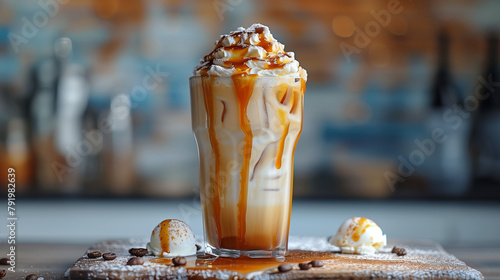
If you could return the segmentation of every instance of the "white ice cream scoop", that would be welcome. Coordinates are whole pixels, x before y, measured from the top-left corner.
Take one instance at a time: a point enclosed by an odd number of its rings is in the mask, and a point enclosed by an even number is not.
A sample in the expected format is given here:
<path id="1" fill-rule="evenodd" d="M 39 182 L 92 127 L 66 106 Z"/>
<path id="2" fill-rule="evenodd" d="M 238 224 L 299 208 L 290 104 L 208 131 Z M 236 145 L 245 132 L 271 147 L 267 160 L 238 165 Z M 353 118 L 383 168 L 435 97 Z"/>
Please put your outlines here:
<path id="1" fill-rule="evenodd" d="M 186 256 L 195 254 L 197 249 L 195 242 L 195 237 L 190 227 L 182 221 L 175 219 L 168 219 L 163 221 L 154 228 L 151 235 L 150 241 L 147 245 L 147 250 L 157 256 L 165 257 Z"/>
<path id="2" fill-rule="evenodd" d="M 378 225 L 369 219 L 361 217 L 354 217 L 345 221 L 339 228 L 336 235 L 328 240 L 330 243 L 338 247 L 342 250 L 342 253 L 357 254 L 373 254 L 379 249 L 386 245 L 387 241 L 386 236 Z"/>

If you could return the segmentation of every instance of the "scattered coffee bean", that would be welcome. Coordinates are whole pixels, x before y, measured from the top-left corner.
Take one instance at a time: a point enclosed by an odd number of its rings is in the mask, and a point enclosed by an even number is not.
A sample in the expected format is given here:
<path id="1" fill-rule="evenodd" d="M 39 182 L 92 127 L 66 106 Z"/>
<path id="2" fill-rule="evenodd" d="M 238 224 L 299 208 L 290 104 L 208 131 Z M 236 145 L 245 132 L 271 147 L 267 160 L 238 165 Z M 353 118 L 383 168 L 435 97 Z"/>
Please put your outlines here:
<path id="1" fill-rule="evenodd" d="M 111 253 L 104 253 L 102 256 L 104 260 L 113 260 L 118 256 L 114 253 L 110 252 Z"/>
<path id="2" fill-rule="evenodd" d="M 7 258 L 1 258 L 0 261 L 0 265 L 8 265 L 9 263 L 8 264 L 9 259 Z"/>
<path id="3" fill-rule="evenodd" d="M 399 256 L 403 256 L 407 254 L 407 253 L 406 249 L 395 246 L 394 246 L 391 252 L 397 254 Z"/>
<path id="4" fill-rule="evenodd" d="M 324 266 L 323 262 L 319 260 L 314 260 L 308 263 L 312 265 L 312 267 L 320 267 Z"/>
<path id="5" fill-rule="evenodd" d="M 7 272 L 5 271 L 7 270 L 0 270 L 0 279 L 4 278 L 5 277 Z"/>
<path id="6" fill-rule="evenodd" d="M 134 257 L 130 259 L 129 259 L 127 263 L 127 265 L 132 265 L 130 266 L 137 265 L 142 265 L 144 264 L 144 260 L 142 258 L 138 257 Z"/>
<path id="7" fill-rule="evenodd" d="M 278 271 L 281 272 L 286 272 L 291 271 L 293 267 L 292 266 L 292 265 L 288 263 L 285 263 L 278 266 Z"/>
<path id="8" fill-rule="evenodd" d="M 31 274 L 25 277 L 27 278 L 24 279 L 29 280 L 37 280 L 38 278 L 39 277 L 35 274 Z"/>
<path id="9" fill-rule="evenodd" d="M 142 257 L 148 254 L 148 250 L 144 248 L 131 248 L 129 251 L 130 254 L 138 257 Z"/>
<path id="10" fill-rule="evenodd" d="M 186 265 L 187 261 L 185 257 L 177 256 L 172 259 L 172 262 L 174 266 L 181 266 Z"/>
<path id="11" fill-rule="evenodd" d="M 102 253 L 99 251 L 92 251 L 94 252 L 90 252 L 87 254 L 88 258 L 98 258 L 102 256 Z"/>
<path id="12" fill-rule="evenodd" d="M 395 253 L 399 256 L 403 256 L 407 254 L 407 253 L 406 249 L 402 248 L 397 248 Z"/>
<path id="13" fill-rule="evenodd" d="M 300 270 L 310 270 L 308 269 L 312 268 L 312 264 L 310 263 L 299 263 L 299 266 Z"/>

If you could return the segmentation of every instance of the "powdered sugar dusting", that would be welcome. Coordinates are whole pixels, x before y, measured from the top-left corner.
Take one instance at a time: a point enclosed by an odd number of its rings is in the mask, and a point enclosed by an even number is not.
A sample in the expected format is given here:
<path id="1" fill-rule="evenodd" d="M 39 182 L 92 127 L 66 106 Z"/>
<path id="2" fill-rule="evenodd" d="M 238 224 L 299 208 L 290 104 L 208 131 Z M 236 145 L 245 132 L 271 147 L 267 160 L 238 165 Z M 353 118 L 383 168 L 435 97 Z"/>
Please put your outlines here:
<path id="1" fill-rule="evenodd" d="M 144 256 L 145 263 L 141 266 L 127 266 L 126 262 L 131 257 L 127 250 L 133 247 L 144 247 L 148 240 L 144 239 L 125 240 L 100 243 L 91 247 L 88 251 L 114 252 L 119 256 L 113 261 L 104 261 L 100 259 L 90 259 L 84 254 L 66 273 L 66 279 L 171 279 L 175 278 L 190 279 L 237 279 L 234 277 L 253 279 L 303 279 L 307 278 L 362 279 L 382 278 L 387 279 L 483 279 L 481 273 L 444 251 L 438 244 L 423 240 L 398 240 L 394 242 L 389 241 L 389 245 L 372 255 L 352 255 L 335 253 L 332 259 L 322 260 L 326 266 L 301 272 L 295 264 L 293 271 L 286 273 L 277 273 L 275 269 L 243 275 L 229 271 L 205 270 L 196 270 L 151 262 L 154 256 Z M 339 252 L 339 248 L 329 244 L 325 238 L 301 237 L 289 237 L 289 250 L 296 250 Z M 400 256 L 390 253 L 393 245 L 407 249 L 408 255 Z M 195 257 L 188 257 L 188 264 L 194 264 Z"/>

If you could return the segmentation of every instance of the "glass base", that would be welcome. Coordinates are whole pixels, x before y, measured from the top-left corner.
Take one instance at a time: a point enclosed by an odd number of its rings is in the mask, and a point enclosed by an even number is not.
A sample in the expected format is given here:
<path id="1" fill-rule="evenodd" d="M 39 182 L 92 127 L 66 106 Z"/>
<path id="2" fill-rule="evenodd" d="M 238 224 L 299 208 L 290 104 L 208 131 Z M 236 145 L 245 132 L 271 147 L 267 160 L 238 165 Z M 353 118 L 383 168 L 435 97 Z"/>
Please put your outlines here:
<path id="1" fill-rule="evenodd" d="M 277 248 L 277 249 L 269 251 L 270 250 L 251 250 L 247 251 L 228 249 L 221 248 L 221 249 L 216 248 L 208 244 L 205 244 L 205 255 L 224 257 L 232 258 L 236 258 L 244 256 L 251 258 L 274 258 L 278 260 L 284 259 L 286 254 L 286 249 Z"/>

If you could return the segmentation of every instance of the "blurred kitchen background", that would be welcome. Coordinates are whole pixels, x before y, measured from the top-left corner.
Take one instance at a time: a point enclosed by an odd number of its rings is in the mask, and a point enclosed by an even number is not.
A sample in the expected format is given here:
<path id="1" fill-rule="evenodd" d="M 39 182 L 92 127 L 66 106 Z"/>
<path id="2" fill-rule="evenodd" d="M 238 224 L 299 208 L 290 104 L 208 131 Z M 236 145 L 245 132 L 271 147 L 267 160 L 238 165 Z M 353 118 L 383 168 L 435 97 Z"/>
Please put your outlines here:
<path id="1" fill-rule="evenodd" d="M 183 0 L 1 0 L 0 5 L 0 156 L 1 188 L 7 189 L 7 167 L 15 167 L 17 194 L 26 197 L 64 198 L 69 197 L 102 197 L 189 198 L 197 195 L 198 165 L 196 145 L 191 130 L 188 79 L 201 57 L 211 51 L 220 34 L 257 22 L 268 25 L 276 38 L 292 51 L 309 74 L 305 99 L 303 132 L 295 154 L 295 198 L 448 199 L 500 200 L 500 82 L 498 37 L 500 33 L 500 1 L 491 0 L 429 1 L 372 1 L 286 0 L 265 1 L 221 0 L 205 1 Z"/>
<path id="2" fill-rule="evenodd" d="M 268 25 L 276 38 L 292 51 L 309 74 L 305 102 L 303 131 L 295 153 L 294 198 L 290 227 L 290 235 L 329 236 L 346 218 L 364 216 L 377 221 L 389 238 L 417 238 L 434 240 L 484 274 L 486 279 L 499 279 L 500 255 L 500 75 L 499 67 L 500 1 L 492 0 L 365 0 L 255 0 L 0 0 L 0 191 L 5 211 L 0 211 L 0 219 L 7 219 L 7 169 L 14 166 L 16 172 L 16 214 L 18 218 L 19 265 L 29 271 L 34 264 L 41 262 L 47 271 L 63 271 L 94 242 L 120 238 L 147 238 L 154 227 L 163 219 L 178 218 L 188 223 L 198 237 L 203 235 L 202 218 L 199 200 L 197 148 L 191 129 L 188 79 L 201 58 L 212 50 L 214 41 L 231 30 L 257 22 Z M 0 254 L 7 253 L 7 229 L 0 226 Z"/>

